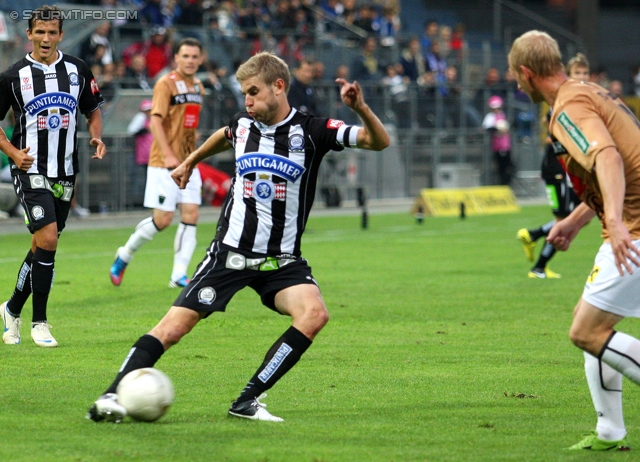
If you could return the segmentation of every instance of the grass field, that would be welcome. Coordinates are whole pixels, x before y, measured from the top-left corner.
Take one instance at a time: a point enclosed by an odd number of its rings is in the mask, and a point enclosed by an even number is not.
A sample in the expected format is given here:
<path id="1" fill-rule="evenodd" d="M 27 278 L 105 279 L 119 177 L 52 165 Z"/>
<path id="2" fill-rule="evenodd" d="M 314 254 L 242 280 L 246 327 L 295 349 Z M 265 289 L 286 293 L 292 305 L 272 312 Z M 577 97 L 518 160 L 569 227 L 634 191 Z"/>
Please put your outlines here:
<path id="1" fill-rule="evenodd" d="M 625 410 L 631 453 L 568 453 L 562 450 L 596 425 L 582 366 L 582 353 L 570 344 L 567 335 L 572 313 L 600 242 L 598 222 L 586 227 L 567 253 L 557 254 L 550 267 L 564 276 L 559 280 L 533 280 L 526 277 L 529 265 L 515 237 L 517 229 L 540 224 L 552 218 L 548 207 L 524 207 L 521 213 L 481 217 L 427 219 L 419 226 L 409 214 L 371 216 L 369 230 L 359 229 L 359 217 L 311 217 L 302 248 L 323 291 L 332 319 L 297 366 L 268 393 L 269 411 L 286 419 L 282 425 L 227 418 L 227 409 L 261 361 L 267 349 L 288 326 L 290 320 L 262 307 L 253 291 L 243 291 L 231 302 L 226 314 L 213 314 L 156 364 L 173 379 L 177 397 L 167 416 L 155 423 L 96 424 L 85 419 L 86 410 L 111 381 L 132 344 L 161 318 L 178 293 L 167 287 L 172 258 L 173 229 L 160 234 L 136 255 L 120 288 L 112 287 L 107 274 L 116 248 L 128 237 L 132 228 L 98 231 L 64 231 L 57 256 L 56 278 L 49 305 L 49 321 L 61 347 L 49 350 L 35 347 L 24 324 L 22 345 L 0 347 L 0 461 L 325 461 L 541 461 L 636 460 L 640 451 L 640 392 L 625 378 Z M 26 233 L 1 237 L 0 299 L 9 297 L 30 237 Z M 199 225 L 199 243 L 193 265 L 199 261 L 214 232 L 214 224 Z M 639 336 L 640 324 L 624 320 L 619 329 Z M 22 315 L 27 324 L 31 315 L 30 301 Z"/>

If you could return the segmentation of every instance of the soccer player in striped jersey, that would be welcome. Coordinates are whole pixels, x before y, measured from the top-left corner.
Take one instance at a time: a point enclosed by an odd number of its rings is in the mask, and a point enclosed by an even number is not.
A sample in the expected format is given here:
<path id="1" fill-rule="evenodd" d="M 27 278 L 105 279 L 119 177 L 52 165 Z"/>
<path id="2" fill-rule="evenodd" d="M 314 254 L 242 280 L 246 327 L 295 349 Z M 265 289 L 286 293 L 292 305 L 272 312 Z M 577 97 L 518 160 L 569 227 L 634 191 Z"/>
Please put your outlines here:
<path id="1" fill-rule="evenodd" d="M 181 189 L 185 188 L 197 163 L 210 156 L 233 148 L 236 160 L 236 174 L 222 210 L 215 238 L 190 282 L 158 325 L 136 342 L 112 384 L 94 404 L 87 417 L 97 421 L 120 421 L 127 412 L 117 401 L 117 385 L 126 374 L 136 369 L 153 366 L 169 347 L 174 345 L 202 319 L 217 311 L 223 311 L 236 292 L 247 286 L 255 290 L 268 308 L 292 318 L 292 324 L 267 352 L 263 361 L 229 410 L 229 415 L 254 420 L 278 422 L 283 420 L 267 411 L 260 399 L 288 371 L 294 366 L 329 319 L 328 312 L 310 267 L 301 255 L 300 242 L 314 198 L 319 167 L 323 156 L 330 150 L 340 151 L 346 147 L 380 151 L 389 145 L 389 136 L 381 122 L 365 102 L 359 85 L 337 78 L 343 102 L 359 116 L 363 126 L 350 126 L 339 120 L 311 116 L 297 111 L 287 102 L 290 74 L 287 65 L 273 54 L 263 52 L 254 56 L 238 68 L 236 75 L 245 96 L 246 111 L 237 115 L 228 126 L 217 130 L 173 172 L 172 176 Z"/>
<path id="2" fill-rule="evenodd" d="M 96 149 L 93 158 L 102 159 L 107 150 L 101 139 L 102 119 L 99 107 L 104 101 L 89 67 L 81 60 L 62 53 L 57 48 L 64 35 L 62 11 L 54 6 L 42 6 L 33 11 L 28 21 L 27 37 L 33 43 L 33 51 L 0 75 L 0 120 L 12 107 L 16 121 L 12 139 L 8 140 L 4 132 L 0 128 L 0 149 L 9 156 L 14 189 L 24 209 L 27 226 L 32 235 L 31 247 L 19 270 L 16 286 L 11 298 L 0 306 L 1 315 L 4 322 L 3 342 L 7 344 L 20 344 L 21 311 L 30 294 L 33 306 L 31 336 L 37 346 L 54 347 L 59 344 L 51 334 L 47 318 L 47 304 L 54 277 L 54 262 L 59 236 L 65 226 L 73 196 L 78 165 L 77 129 L 81 113 L 86 117 L 91 146 Z"/>

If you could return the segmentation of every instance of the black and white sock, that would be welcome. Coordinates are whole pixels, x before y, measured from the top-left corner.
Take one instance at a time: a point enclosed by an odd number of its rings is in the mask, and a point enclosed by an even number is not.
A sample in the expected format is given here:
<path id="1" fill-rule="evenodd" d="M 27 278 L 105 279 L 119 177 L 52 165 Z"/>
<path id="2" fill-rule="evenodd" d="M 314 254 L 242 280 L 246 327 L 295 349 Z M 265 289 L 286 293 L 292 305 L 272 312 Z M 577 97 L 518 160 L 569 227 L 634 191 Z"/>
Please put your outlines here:
<path id="1" fill-rule="evenodd" d="M 129 353 L 121 367 L 114 381 L 104 393 L 116 393 L 117 387 L 121 380 L 131 371 L 148 367 L 153 367 L 155 364 L 164 353 L 164 347 L 161 341 L 152 335 L 145 334 L 135 343 Z"/>
<path id="2" fill-rule="evenodd" d="M 56 251 L 50 251 L 37 247 L 32 258 L 31 279 L 31 283 L 33 310 L 32 323 L 46 322 L 47 318 L 47 304 L 49 295 L 53 284 L 54 276 L 54 264 Z"/>
<path id="3" fill-rule="evenodd" d="M 617 371 L 621 373 L 635 383 L 640 385 L 640 341 L 630 335 L 614 331 L 605 344 L 600 354 L 600 359 Z"/>
<path id="4" fill-rule="evenodd" d="M 19 271 L 15 288 L 13 293 L 7 304 L 7 308 L 12 315 L 16 317 L 19 317 L 22 311 L 23 307 L 31 293 L 31 272 L 33 253 L 30 249 L 21 266 Z"/>
<path id="5" fill-rule="evenodd" d="M 263 362 L 235 402 L 240 403 L 254 399 L 263 392 L 268 390 L 294 366 L 313 342 L 292 325 L 273 345 L 267 353 Z"/>

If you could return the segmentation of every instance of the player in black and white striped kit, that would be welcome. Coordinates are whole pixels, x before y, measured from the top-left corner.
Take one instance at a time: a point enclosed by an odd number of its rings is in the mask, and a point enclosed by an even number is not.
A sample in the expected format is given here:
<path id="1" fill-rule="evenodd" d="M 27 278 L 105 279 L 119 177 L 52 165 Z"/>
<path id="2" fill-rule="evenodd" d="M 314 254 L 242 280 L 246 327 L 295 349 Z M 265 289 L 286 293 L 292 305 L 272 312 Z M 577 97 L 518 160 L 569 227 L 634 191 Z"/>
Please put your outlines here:
<path id="1" fill-rule="evenodd" d="M 99 107 L 104 101 L 91 72 L 83 61 L 58 51 L 57 46 L 64 34 L 62 28 L 63 18 L 58 7 L 44 6 L 32 11 L 27 31 L 28 38 L 33 44 L 33 51 L 0 75 L 0 119 L 4 119 L 9 110 L 13 109 L 16 121 L 12 139 L 8 140 L 5 133 L 0 128 L 0 148 L 9 156 L 14 189 L 24 209 L 27 226 L 32 234 L 31 248 L 19 270 L 16 286 L 11 298 L 0 306 L 0 313 L 4 322 L 3 343 L 20 344 L 20 315 L 27 298 L 32 295 L 33 308 L 31 337 L 38 346 L 55 348 L 58 344 L 50 332 L 47 320 L 47 303 L 54 276 L 54 262 L 59 236 L 65 225 L 73 196 L 78 165 L 77 127 L 80 113 L 85 115 L 91 139 L 90 143 L 96 150 L 93 157 L 100 159 L 106 154 L 106 147 L 101 140 L 102 120 Z"/>
<path id="2" fill-rule="evenodd" d="M 269 413 L 259 399 L 296 363 L 328 321 L 328 313 L 321 294 L 307 261 L 301 256 L 300 242 L 314 198 L 319 165 L 327 151 L 351 147 L 379 151 L 389 146 L 389 136 L 378 118 L 365 103 L 360 85 L 339 79 L 342 101 L 361 117 L 363 127 L 345 125 L 342 121 L 309 116 L 290 107 L 287 101 L 290 74 L 287 65 L 273 54 L 263 52 L 252 57 L 238 69 L 236 75 L 245 96 L 246 112 L 236 116 L 229 126 L 219 129 L 172 173 L 172 177 L 184 189 L 196 164 L 205 158 L 233 147 L 236 158 L 236 175 L 224 205 L 215 238 L 190 282 L 158 325 L 136 342 L 112 384 L 89 411 L 88 417 L 96 421 L 120 421 L 127 412 L 117 401 L 117 385 L 126 374 L 139 368 L 152 367 L 167 349 L 175 344 L 201 320 L 216 311 L 222 311 L 236 292 L 248 285 L 259 294 L 264 305 L 275 311 L 292 317 L 292 325 L 269 349 L 262 363 L 229 410 L 229 415 L 255 420 L 280 422 L 284 420 Z"/>

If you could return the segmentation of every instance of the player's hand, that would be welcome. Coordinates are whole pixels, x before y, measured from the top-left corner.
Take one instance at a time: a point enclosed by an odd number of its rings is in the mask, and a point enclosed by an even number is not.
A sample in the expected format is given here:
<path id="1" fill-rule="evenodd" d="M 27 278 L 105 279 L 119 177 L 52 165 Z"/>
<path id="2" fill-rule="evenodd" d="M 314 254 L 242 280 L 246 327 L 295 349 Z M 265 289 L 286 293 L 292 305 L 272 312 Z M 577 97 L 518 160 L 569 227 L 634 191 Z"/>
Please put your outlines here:
<path id="1" fill-rule="evenodd" d="M 342 100 L 347 106 L 356 111 L 358 111 L 364 104 L 364 100 L 361 87 L 356 80 L 352 83 L 347 82 L 345 79 L 339 78 L 334 81 L 341 85 L 340 96 Z"/>
<path id="2" fill-rule="evenodd" d="M 169 154 L 165 153 L 165 168 L 172 170 L 178 167 L 181 163 L 173 154 L 172 152 L 169 156 Z"/>
<path id="3" fill-rule="evenodd" d="M 619 220 L 613 223 L 607 221 L 607 229 L 609 233 L 610 242 L 616 265 L 621 276 L 624 276 L 624 268 L 631 275 L 633 272 L 633 264 L 636 268 L 640 266 L 640 250 L 634 246 L 627 229 L 623 222 Z"/>
<path id="4" fill-rule="evenodd" d="M 577 235 L 581 227 L 575 224 L 569 219 L 565 218 L 565 219 L 558 221 L 551 229 L 546 239 L 546 241 L 552 244 L 557 250 L 564 251 L 568 250 L 572 241 Z"/>
<path id="5" fill-rule="evenodd" d="M 20 170 L 26 171 L 30 169 L 36 159 L 28 154 L 30 147 L 26 147 L 20 150 L 16 150 L 16 152 L 13 156 L 12 159 L 16 165 L 16 167 Z"/>
<path id="6" fill-rule="evenodd" d="M 190 179 L 193 168 L 189 162 L 185 161 L 177 167 L 171 172 L 171 176 L 174 181 L 179 187 L 181 189 L 185 189 Z"/>
<path id="7" fill-rule="evenodd" d="M 96 149 L 96 150 L 92 158 L 97 159 L 102 159 L 107 152 L 107 150 L 106 146 L 102 140 L 97 138 L 92 138 L 90 141 L 90 145 Z"/>

